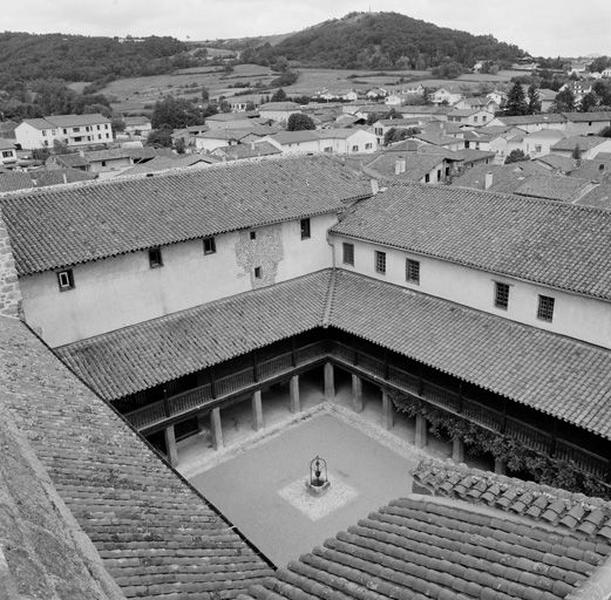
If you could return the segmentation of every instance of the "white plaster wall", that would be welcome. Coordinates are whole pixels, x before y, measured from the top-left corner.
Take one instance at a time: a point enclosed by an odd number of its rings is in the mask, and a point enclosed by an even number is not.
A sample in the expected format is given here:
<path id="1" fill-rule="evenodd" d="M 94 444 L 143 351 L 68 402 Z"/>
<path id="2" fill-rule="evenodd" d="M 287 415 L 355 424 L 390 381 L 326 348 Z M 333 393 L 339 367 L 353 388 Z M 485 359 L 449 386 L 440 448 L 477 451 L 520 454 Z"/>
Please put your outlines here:
<path id="1" fill-rule="evenodd" d="M 339 236 L 334 234 L 331 239 L 336 257 L 336 265 L 347 270 L 355 271 L 374 278 L 449 300 L 506 318 L 605 347 L 611 349 L 611 303 L 605 302 L 518 280 L 460 266 L 456 264 Z M 556 298 L 552 324 L 541 320 L 536 317 L 539 293 Z M 509 306 L 507 311 L 494 307 L 494 281 L 510 284 Z M 420 286 L 405 281 L 405 258 L 412 258 L 420 261 Z M 354 267 L 342 264 L 342 242 L 354 243 Z M 375 272 L 374 250 L 386 251 L 386 276 Z"/>
<path id="2" fill-rule="evenodd" d="M 24 122 L 15 128 L 16 143 L 19 143 L 24 150 L 28 150 L 40 148 L 44 146 L 43 140 L 49 140 L 49 147 L 52 147 L 53 143 L 53 138 L 50 134 L 52 130 L 47 130 L 47 137 L 42 137 L 42 131 Z"/>
<path id="3" fill-rule="evenodd" d="M 256 240 L 250 240 L 249 231 L 233 232 L 216 236 L 216 253 L 204 256 L 202 239 L 162 247 L 163 267 L 150 269 L 147 250 L 75 266 L 73 270 L 75 289 L 59 292 L 55 271 L 20 278 L 26 322 L 38 332 L 49 345 L 54 347 L 164 315 L 269 284 L 299 276 L 332 266 L 332 251 L 326 240 L 326 232 L 337 220 L 333 213 L 311 218 L 311 239 L 301 241 L 299 220 L 256 229 Z M 254 280 L 254 266 L 263 265 L 263 280 Z"/>

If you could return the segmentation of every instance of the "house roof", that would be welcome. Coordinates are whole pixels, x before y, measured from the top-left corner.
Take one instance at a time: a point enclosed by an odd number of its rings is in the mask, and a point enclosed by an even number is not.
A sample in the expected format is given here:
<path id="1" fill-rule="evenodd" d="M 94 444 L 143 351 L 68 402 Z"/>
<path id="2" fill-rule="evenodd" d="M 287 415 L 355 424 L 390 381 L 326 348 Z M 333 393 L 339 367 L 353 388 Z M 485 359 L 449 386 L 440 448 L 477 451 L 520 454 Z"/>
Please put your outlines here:
<path id="1" fill-rule="evenodd" d="M 10 171 L 8 172 L 0 172 L 0 193 L 15 191 L 34 187 L 34 184 L 30 175 L 28 172 L 14 171 Z"/>
<path id="2" fill-rule="evenodd" d="M 530 520 L 516 518 L 501 510 L 478 507 L 455 499 L 414 494 L 397 500 L 372 512 L 352 526 L 277 571 L 273 577 L 251 587 L 241 600 L 294 600 L 298 598 L 340 598 L 344 600 L 383 600 L 435 598 L 441 600 L 562 600 L 583 585 L 609 555 L 610 546 L 554 528 L 545 528 Z"/>
<path id="3" fill-rule="evenodd" d="M 269 142 L 263 141 L 252 144 L 237 144 L 229 146 L 223 146 L 214 150 L 214 153 L 223 155 L 226 159 L 231 160 L 254 158 L 260 156 L 267 156 L 276 154 L 280 154 L 283 152 Z"/>
<path id="4" fill-rule="evenodd" d="M 550 153 L 545 155 L 537 157 L 535 161 L 549 166 L 567 173 L 575 168 L 575 161 L 573 158 L 558 154 Z"/>
<path id="5" fill-rule="evenodd" d="M 421 152 L 411 151 L 401 153 L 395 152 L 389 152 L 383 153 L 376 157 L 371 162 L 367 163 L 367 169 L 373 169 L 383 177 L 406 179 L 416 182 L 420 181 L 425 175 L 437 167 L 441 168 L 444 162 L 444 156 L 440 154 L 426 154 Z M 405 171 L 400 174 L 395 174 L 395 168 L 397 161 L 405 161 Z"/>
<path id="6" fill-rule="evenodd" d="M 514 193 L 525 196 L 568 202 L 573 202 L 580 198 L 593 187 L 589 180 L 557 174 L 545 174 L 543 175 L 534 175 L 530 177 L 517 188 Z"/>
<path id="7" fill-rule="evenodd" d="M 150 119 L 145 116 L 127 116 L 122 119 L 127 127 L 133 127 L 141 125 L 150 125 L 151 123 Z"/>
<path id="8" fill-rule="evenodd" d="M 525 139 L 536 139 L 540 138 L 552 140 L 554 139 L 559 140 L 565 137 L 565 135 L 563 131 L 552 129 L 541 129 L 541 130 L 529 133 L 525 137 Z"/>
<path id="9" fill-rule="evenodd" d="M 259 107 L 259 112 L 268 111 L 300 111 L 303 106 L 294 102 L 286 101 L 284 102 L 271 102 L 263 104 Z"/>
<path id="10" fill-rule="evenodd" d="M 2 198 L 0 204 L 12 243 L 17 271 L 21 276 L 149 248 L 166 245 L 244 228 L 280 222 L 339 210 L 350 200 L 369 194 L 369 186 L 361 178 L 330 157 L 316 156 L 218 164 L 202 169 L 163 173 L 156 177 L 121 178 L 78 185 L 58 192 L 48 189 Z"/>
<path id="11" fill-rule="evenodd" d="M 121 176 L 125 176 L 138 175 L 157 172 L 172 169 L 179 169 L 198 165 L 202 166 L 217 163 L 218 159 L 210 155 L 193 153 L 194 154 L 166 156 L 157 156 L 151 160 L 137 164 L 129 169 L 122 172 Z"/>
<path id="12" fill-rule="evenodd" d="M 583 179 L 587 179 L 591 181 L 601 181 L 607 179 L 611 173 L 611 157 L 606 153 L 598 153 L 594 159 L 582 159 L 578 161 L 571 159 L 574 165 L 568 174 L 572 177 L 578 177 Z M 607 154 L 607 157 L 602 155 Z M 578 162 L 578 165 L 574 164 Z"/>
<path id="13" fill-rule="evenodd" d="M 126 424 L 124 420 L 76 378 L 23 323 L 15 319 L 0 318 L 0 407 L 15 420 L 20 434 L 26 438 L 46 472 L 37 476 L 50 477 L 51 483 L 103 560 L 104 566 L 127 597 L 137 596 L 146 600 L 173 597 L 194 600 L 211 595 L 231 599 L 273 572 L 260 554 L 193 488 L 164 462 L 154 450 Z M 45 565 L 52 565 L 65 545 L 41 527 L 40 519 L 50 520 L 54 516 L 43 512 L 44 506 L 33 505 L 32 498 L 22 498 L 35 511 L 28 516 L 37 532 L 37 542 L 47 553 Z M 52 573 L 56 580 L 77 568 L 62 555 L 62 569 Z M 79 594 L 71 587 L 62 597 L 99 597 Z M 90 570 L 95 569 L 91 551 L 86 564 Z"/>
<path id="14" fill-rule="evenodd" d="M 327 270 L 100 335 L 57 348 L 56 353 L 72 370 L 106 400 L 113 400 L 182 376 L 246 353 L 262 346 L 323 325 L 343 330 L 447 373 L 605 437 L 611 440 L 611 352 L 568 338 L 350 272 Z"/>
<path id="15" fill-rule="evenodd" d="M 299 130 L 297 131 L 280 131 L 271 135 L 272 139 L 283 145 L 294 143 L 301 143 L 313 141 L 317 141 L 320 139 L 317 130 Z"/>
<path id="16" fill-rule="evenodd" d="M 571 136 L 563 139 L 554 144 L 551 148 L 552 152 L 560 150 L 565 151 L 572 151 L 577 145 L 582 150 L 588 150 L 610 141 L 609 138 L 594 136 Z"/>
<path id="17" fill-rule="evenodd" d="M 468 148 L 470 149 L 461 149 L 453 152 L 458 159 L 462 159 L 466 163 L 477 162 L 485 160 L 495 158 L 495 153 L 491 151 L 480 150 L 474 149 Z"/>
<path id="18" fill-rule="evenodd" d="M 575 112 L 563 113 L 567 120 L 574 122 L 607 122 L 611 123 L 611 111 L 598 111 L 594 112 Z"/>
<path id="19" fill-rule="evenodd" d="M 459 117 L 466 117 L 477 114 L 481 112 L 485 112 L 489 113 L 490 112 L 479 108 L 475 108 L 461 109 L 454 108 L 448 113 L 448 117 L 456 116 Z"/>
<path id="20" fill-rule="evenodd" d="M 206 121 L 219 122 L 226 122 L 231 121 L 246 120 L 259 115 L 256 111 L 255 113 L 249 112 L 231 112 L 227 113 L 219 113 L 206 117 Z"/>
<path id="21" fill-rule="evenodd" d="M 576 204 L 596 207 L 611 211 L 611 181 L 607 180 L 598 184 L 590 191 L 577 200 Z"/>
<path id="22" fill-rule="evenodd" d="M 526 115 L 514 116 L 500 116 L 495 118 L 508 126 L 514 126 L 534 124 L 557 123 L 565 123 L 567 120 L 563 114 L 555 113 L 545 113 L 541 114 Z"/>
<path id="23" fill-rule="evenodd" d="M 404 183 L 391 186 L 387 191 L 362 202 L 347 214 L 331 231 L 460 264 L 598 298 L 611 299 L 611 255 L 608 242 L 611 237 L 611 213 L 554 202 L 447 186 L 430 186 Z M 567 237 L 571 239 L 571 244 L 566 243 Z"/>
<path id="24" fill-rule="evenodd" d="M 195 138 L 222 140 L 239 140 L 252 134 L 253 132 L 252 128 L 244 128 L 226 129 L 220 128 L 218 129 L 212 129 L 196 135 Z"/>
<path id="25" fill-rule="evenodd" d="M 479 164 L 467 170 L 459 176 L 454 179 L 452 185 L 458 187 L 466 187 L 481 190 L 485 190 L 486 176 L 489 172 L 492 176 L 492 182 L 488 190 L 489 192 L 506 193 L 512 193 L 526 181 L 530 177 L 537 174 L 542 175 L 549 174 L 549 170 L 533 161 L 521 161 L 518 163 L 513 163 L 505 165 L 485 164 Z"/>
<path id="26" fill-rule="evenodd" d="M 76 153 L 72 153 L 53 155 L 46 160 L 47 164 L 52 163 L 58 164 L 65 167 L 70 168 L 89 167 L 89 162 L 84 156 L 77 152 Z"/>
<path id="27" fill-rule="evenodd" d="M 64 127 L 83 126 L 110 123 L 110 119 L 98 113 L 91 114 L 71 115 L 53 115 L 42 118 L 26 119 L 22 121 L 40 130 Z"/>
<path id="28" fill-rule="evenodd" d="M 420 486 L 426 488 L 431 494 L 459 499 L 475 505 L 484 505 L 504 511 L 553 526 L 563 533 L 570 532 L 580 537 L 597 538 L 611 544 L 611 502 L 596 498 L 588 498 L 583 495 L 552 487 L 509 477 L 449 462 L 444 463 L 436 460 L 423 460 L 413 473 L 414 480 Z"/>

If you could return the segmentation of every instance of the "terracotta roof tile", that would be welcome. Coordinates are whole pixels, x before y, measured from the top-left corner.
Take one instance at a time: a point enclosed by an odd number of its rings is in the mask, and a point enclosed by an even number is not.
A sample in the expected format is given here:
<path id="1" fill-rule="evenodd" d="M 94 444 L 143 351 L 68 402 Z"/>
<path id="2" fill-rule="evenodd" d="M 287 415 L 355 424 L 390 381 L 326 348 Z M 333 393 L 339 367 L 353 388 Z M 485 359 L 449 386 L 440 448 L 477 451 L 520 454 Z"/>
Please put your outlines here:
<path id="1" fill-rule="evenodd" d="M 223 232 L 335 211 L 345 206 L 346 201 L 369 194 L 369 185 L 330 157 L 300 157 L 232 163 L 150 177 L 92 182 L 60 190 L 46 189 L 3 197 L 0 202 L 12 243 L 18 275 L 24 275 L 162 245 L 214 235 Z"/>

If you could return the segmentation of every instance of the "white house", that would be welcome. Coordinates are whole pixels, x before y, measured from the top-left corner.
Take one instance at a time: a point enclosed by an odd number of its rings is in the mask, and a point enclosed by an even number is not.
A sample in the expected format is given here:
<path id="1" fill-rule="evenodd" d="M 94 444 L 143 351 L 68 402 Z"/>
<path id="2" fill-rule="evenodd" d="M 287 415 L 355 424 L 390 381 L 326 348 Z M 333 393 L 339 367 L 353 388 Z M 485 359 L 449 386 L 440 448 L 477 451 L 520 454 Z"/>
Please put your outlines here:
<path id="1" fill-rule="evenodd" d="M 561 131 L 552 129 L 542 129 L 542 130 L 530 133 L 524 136 L 522 142 L 522 149 L 525 155 L 528 155 L 531 159 L 539 157 L 550 153 L 553 146 L 565 137 L 565 133 Z"/>
<path id="2" fill-rule="evenodd" d="M 374 133 L 359 128 L 333 129 L 317 130 L 285 131 L 279 132 L 264 139 L 272 144 L 286 154 L 314 154 L 318 153 L 337 154 L 344 154 L 371 153 L 377 151 L 378 143 Z"/>
<path id="3" fill-rule="evenodd" d="M 563 113 L 567 120 L 567 125 L 566 130 L 569 135 L 597 135 L 606 127 L 611 126 L 611 111 L 600 111 L 598 112 L 581 112 Z"/>
<path id="4" fill-rule="evenodd" d="M 453 108 L 447 115 L 447 120 L 450 122 L 458 123 L 466 126 L 479 127 L 483 126 L 490 122 L 494 117 L 494 113 L 480 109 L 459 109 Z"/>
<path id="5" fill-rule="evenodd" d="M 288 101 L 284 102 L 272 102 L 261 105 L 259 109 L 259 114 L 262 119 L 269 119 L 281 123 L 286 123 L 289 117 L 293 114 L 302 112 L 302 106 L 293 102 Z"/>
<path id="6" fill-rule="evenodd" d="M 152 125 L 150 119 L 145 116 L 128 116 L 123 118 L 125 125 L 124 134 L 125 134 L 131 137 L 142 137 L 146 138 L 152 129 Z"/>
<path id="7" fill-rule="evenodd" d="M 24 120 L 15 130 L 16 141 L 23 149 L 30 150 L 41 148 L 52 148 L 55 140 L 70 147 L 78 147 L 96 144 L 109 143 L 113 141 L 113 134 L 111 120 L 100 114 L 84 114 L 82 115 L 57 115 L 40 118 Z"/>
<path id="8" fill-rule="evenodd" d="M 254 134 L 252 129 L 239 129 L 229 128 L 227 129 L 212 129 L 201 134 L 194 136 L 194 143 L 196 150 L 210 152 L 220 147 L 249 142 L 260 138 Z"/>
<path id="9" fill-rule="evenodd" d="M 12 140 L 8 140 L 0 138 L 0 166 L 4 166 L 11 165 L 15 164 L 17 160 L 17 154 L 15 148 L 15 142 Z"/>
<path id="10" fill-rule="evenodd" d="M 462 94 L 458 92 L 453 92 L 448 90 L 444 88 L 440 88 L 434 92 L 431 96 L 431 101 L 435 104 L 442 104 L 453 105 L 463 98 Z"/>

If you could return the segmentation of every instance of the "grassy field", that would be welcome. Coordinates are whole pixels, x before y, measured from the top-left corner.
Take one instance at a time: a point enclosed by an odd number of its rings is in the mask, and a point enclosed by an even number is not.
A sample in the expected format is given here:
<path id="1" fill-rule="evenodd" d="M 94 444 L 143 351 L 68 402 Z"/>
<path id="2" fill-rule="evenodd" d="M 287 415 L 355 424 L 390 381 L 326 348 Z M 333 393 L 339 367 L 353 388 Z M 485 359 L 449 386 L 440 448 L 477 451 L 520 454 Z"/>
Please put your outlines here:
<path id="1" fill-rule="evenodd" d="M 115 80 L 100 91 L 113 99 L 113 108 L 124 113 L 145 111 L 156 101 L 167 95 L 184 98 L 198 98 L 204 86 L 212 97 L 231 96 L 247 88 L 235 86 L 239 84 L 260 85 L 262 94 L 272 94 L 271 82 L 278 74 L 260 65 L 247 64 L 236 66 L 233 72 L 229 73 L 218 67 L 200 67 L 181 70 L 171 74 Z M 288 95 L 312 95 L 324 89 L 333 93 L 346 92 L 351 89 L 365 91 L 373 87 L 393 88 L 417 82 L 429 87 L 452 87 L 477 92 L 481 85 L 485 83 L 496 85 L 507 82 L 519 72 L 503 71 L 496 75 L 478 74 L 466 74 L 454 80 L 433 79 L 429 71 L 400 71 L 378 72 L 355 70 L 302 68 L 297 70 L 300 75 L 296 84 L 284 88 Z"/>

